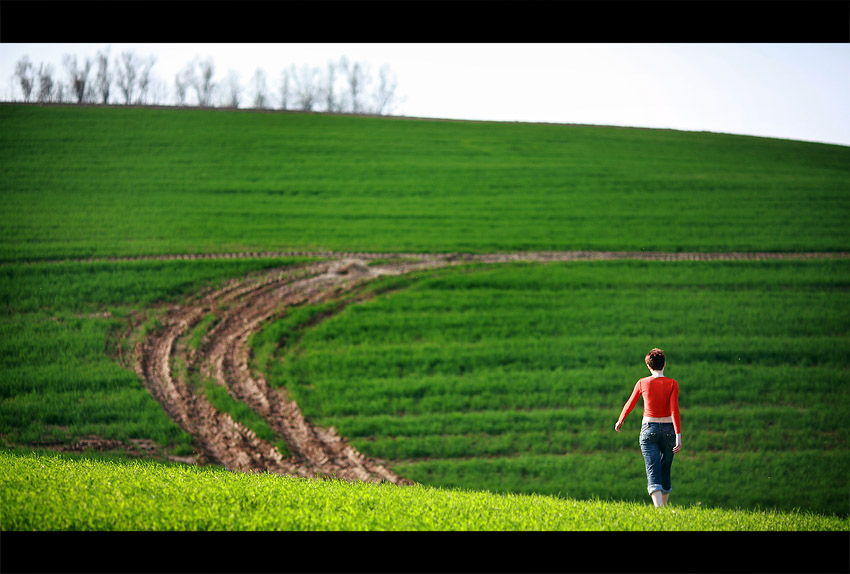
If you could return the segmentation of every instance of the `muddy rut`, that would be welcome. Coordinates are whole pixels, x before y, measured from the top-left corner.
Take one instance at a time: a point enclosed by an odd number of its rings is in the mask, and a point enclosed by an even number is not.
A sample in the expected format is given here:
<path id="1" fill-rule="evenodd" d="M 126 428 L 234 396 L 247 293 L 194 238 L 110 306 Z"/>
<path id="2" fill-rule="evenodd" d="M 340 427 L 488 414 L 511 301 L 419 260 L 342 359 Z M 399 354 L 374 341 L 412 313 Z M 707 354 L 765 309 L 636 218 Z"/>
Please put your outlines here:
<path id="1" fill-rule="evenodd" d="M 305 418 L 296 402 L 289 398 L 285 389 L 273 389 L 261 374 L 250 368 L 248 339 L 263 323 L 286 314 L 288 308 L 335 299 L 365 282 L 383 275 L 396 275 L 448 263 L 442 259 L 435 258 L 371 267 L 361 260 L 339 260 L 265 272 L 230 282 L 218 290 L 197 295 L 183 304 L 170 307 L 159 319 L 161 326 L 138 337 L 130 363 L 151 394 L 183 429 L 194 437 L 200 462 L 213 462 L 237 471 L 262 471 L 306 477 L 334 477 L 340 479 L 411 484 L 374 460 L 362 455 L 332 428 L 318 428 Z M 285 440 L 291 455 L 284 457 L 276 447 L 213 406 L 201 391 L 188 381 L 188 372 L 197 372 L 225 388 L 233 398 L 247 405 L 264 418 L 277 434 Z M 203 337 L 197 349 L 188 343 L 193 327 L 210 314 L 215 315 L 215 324 Z"/>
<path id="2" fill-rule="evenodd" d="M 284 316 L 292 307 L 336 300 L 357 287 L 380 276 L 406 274 L 417 270 L 476 262 L 499 263 L 514 261 L 566 261 L 616 259 L 688 260 L 779 259 L 826 257 L 847 258 L 847 253 L 815 254 L 719 254 L 588 252 L 583 251 L 481 255 L 443 255 L 301 253 L 297 255 L 321 255 L 332 260 L 258 273 L 230 281 L 218 290 L 204 290 L 183 303 L 169 307 L 159 318 L 160 326 L 145 332 L 141 329 L 143 314 L 133 320 L 123 337 L 135 341 L 132 356 L 121 358 L 139 375 L 147 389 L 169 415 L 195 439 L 197 462 L 214 462 L 234 471 L 267 472 L 313 478 L 322 477 L 399 484 L 413 484 L 372 459 L 361 454 L 332 428 L 321 428 L 309 422 L 285 390 L 272 388 L 260 373 L 250 368 L 249 336 L 266 322 Z M 290 455 L 284 457 L 276 447 L 210 404 L 204 393 L 189 381 L 189 372 L 196 372 L 227 389 L 229 394 L 258 413 L 287 444 Z M 198 347 L 188 343 L 194 327 L 211 314 L 215 317 L 214 326 L 204 334 Z M 235 255 L 264 257 L 294 254 L 263 253 Z"/>

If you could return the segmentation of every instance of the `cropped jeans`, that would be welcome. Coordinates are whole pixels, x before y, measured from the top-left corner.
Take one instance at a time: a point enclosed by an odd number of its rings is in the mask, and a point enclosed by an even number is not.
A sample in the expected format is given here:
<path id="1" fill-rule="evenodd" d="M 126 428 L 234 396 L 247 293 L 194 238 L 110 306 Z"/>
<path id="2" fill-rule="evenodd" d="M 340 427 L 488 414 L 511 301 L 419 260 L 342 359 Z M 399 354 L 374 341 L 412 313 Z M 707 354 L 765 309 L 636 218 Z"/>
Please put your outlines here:
<path id="1" fill-rule="evenodd" d="M 647 480 L 648 484 L 647 489 L 650 495 L 654 492 L 659 491 L 666 495 L 672 491 L 671 476 L 671 470 L 674 454 L 672 450 L 675 445 L 675 432 L 673 423 L 650 423 L 642 423 L 640 434 L 640 447 L 645 461 Z"/>

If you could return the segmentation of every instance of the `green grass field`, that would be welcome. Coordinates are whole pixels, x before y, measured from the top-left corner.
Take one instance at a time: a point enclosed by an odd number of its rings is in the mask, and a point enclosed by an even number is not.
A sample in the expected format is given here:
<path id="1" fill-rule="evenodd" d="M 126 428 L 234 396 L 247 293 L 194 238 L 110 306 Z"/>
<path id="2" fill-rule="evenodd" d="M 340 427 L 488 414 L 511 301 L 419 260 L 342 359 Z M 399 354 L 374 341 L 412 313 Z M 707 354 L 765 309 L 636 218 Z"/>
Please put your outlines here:
<path id="1" fill-rule="evenodd" d="M 76 258 L 255 251 L 479 252 L 564 249 L 700 251 L 849 251 L 850 242 L 850 147 L 718 134 L 600 127 L 441 121 L 286 113 L 0 104 L 0 440 L 4 529 L 39 529 L 49 522 L 72 529 L 179 529 L 183 528 L 384 529 L 389 526 L 365 510 L 369 505 L 417 510 L 401 529 L 632 529 L 650 516 L 637 440 L 638 407 L 620 435 L 611 430 L 651 347 L 663 347 L 671 360 L 667 374 L 681 381 L 684 450 L 674 463 L 674 505 L 695 525 L 708 529 L 846 529 L 850 504 L 847 409 L 850 262 L 846 260 L 754 262 L 615 262 L 484 265 L 425 272 L 375 285 L 386 292 L 337 313 L 334 304 L 294 310 L 252 337 L 254 367 L 291 391 L 311 421 L 333 426 L 362 453 L 388 461 L 397 472 L 426 485 L 405 492 L 371 485 L 312 483 L 151 464 L 83 462 L 73 457 L 29 457 L 27 448 L 45 442 L 70 443 L 87 434 L 115 440 L 151 439 L 169 456 L 192 453 L 192 440 L 165 413 L 134 373 L 119 363 L 116 342 L 133 314 L 146 312 L 145 329 L 157 329 L 157 313 L 198 290 L 255 271 L 304 262 L 303 258 L 48 263 Z M 287 523 L 275 512 L 282 497 L 220 499 L 221 509 L 236 501 L 245 519 L 217 521 L 183 500 L 161 512 L 140 504 L 139 513 L 100 515 L 96 483 L 109 473 L 139 477 L 122 496 L 170 491 L 168 473 L 181 473 L 204 502 L 224 496 L 210 484 L 233 479 L 265 493 L 267 482 L 321 495 L 319 508 L 332 509 L 364 492 L 368 502 L 340 518 L 316 510 Z M 279 440 L 247 407 L 196 380 L 211 402 L 268 440 Z M 513 518 L 499 519 L 454 507 L 468 522 L 453 522 L 446 496 L 478 509 L 511 504 Z M 75 490 L 92 511 L 69 515 L 58 502 Z M 196 346 L 214 318 L 207 317 L 186 342 Z M 85 489 L 55 477 L 88 476 Z M 687 526 L 672 514 L 662 515 L 673 530 Z"/>
<path id="2" fill-rule="evenodd" d="M 847 515 L 850 426 L 839 415 L 850 410 L 846 371 L 850 363 L 850 261 L 793 262 L 589 262 L 540 265 L 514 264 L 461 272 L 439 270 L 409 281 L 409 288 L 348 307 L 342 313 L 298 335 L 291 317 L 268 327 L 275 339 L 297 333 L 263 366 L 273 384 L 285 385 L 311 420 L 335 428 L 365 454 L 391 461 L 398 473 L 423 483 L 507 492 L 531 492 L 640 501 L 646 500 L 644 468 L 637 444 L 641 407 L 635 408 L 620 435 L 612 429 L 636 380 L 648 373 L 641 361 L 652 346 L 665 348 L 669 363 L 665 373 L 680 381 L 684 450 L 674 462 L 674 501 L 712 506 L 795 508 L 803 491 L 807 508 Z"/>
<path id="3" fill-rule="evenodd" d="M 0 105 L 0 191 L 4 203 L 0 216 L 0 261 L 175 253 L 262 250 L 422 251 L 426 252 L 576 249 L 696 251 L 845 251 L 850 243 L 848 185 L 850 181 L 850 147 L 720 134 L 603 127 L 441 121 L 283 113 L 258 114 L 235 111 Z"/>
<path id="4" fill-rule="evenodd" d="M 142 385 L 135 373 L 120 365 L 116 357 L 116 337 L 126 326 L 132 313 L 154 308 L 189 294 L 205 286 L 254 271 L 297 263 L 305 259 L 284 259 L 111 262 L 19 265 L 0 265 L 0 304 L 3 310 L 0 320 L 0 437 L 9 444 L 27 444 L 45 441 L 70 442 L 81 436 L 93 435 L 116 440 L 140 438 L 152 439 L 174 454 L 183 455 L 192 453 L 191 438 L 172 421 Z M 157 316 L 150 312 L 152 326 Z"/>

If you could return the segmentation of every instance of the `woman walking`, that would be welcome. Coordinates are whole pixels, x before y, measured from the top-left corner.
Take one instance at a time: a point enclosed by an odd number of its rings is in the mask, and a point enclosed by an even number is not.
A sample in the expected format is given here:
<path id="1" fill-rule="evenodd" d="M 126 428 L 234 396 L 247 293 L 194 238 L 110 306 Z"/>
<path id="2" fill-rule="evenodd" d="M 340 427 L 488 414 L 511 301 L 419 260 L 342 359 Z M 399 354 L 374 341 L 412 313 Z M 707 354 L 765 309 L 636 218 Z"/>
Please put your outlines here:
<path id="1" fill-rule="evenodd" d="M 671 479 L 671 469 L 674 453 L 679 453 L 682 447 L 680 417 L 678 402 L 679 388 L 677 381 L 663 375 L 663 370 L 666 362 L 664 353 L 661 349 L 653 348 L 644 359 L 652 375 L 638 380 L 630 397 L 626 403 L 615 426 L 615 431 L 620 432 L 626 418 L 638 402 L 639 397 L 643 397 L 644 411 L 640 435 L 640 446 L 645 462 L 648 485 L 647 489 L 655 507 L 662 507 L 666 504 L 672 488 Z"/>

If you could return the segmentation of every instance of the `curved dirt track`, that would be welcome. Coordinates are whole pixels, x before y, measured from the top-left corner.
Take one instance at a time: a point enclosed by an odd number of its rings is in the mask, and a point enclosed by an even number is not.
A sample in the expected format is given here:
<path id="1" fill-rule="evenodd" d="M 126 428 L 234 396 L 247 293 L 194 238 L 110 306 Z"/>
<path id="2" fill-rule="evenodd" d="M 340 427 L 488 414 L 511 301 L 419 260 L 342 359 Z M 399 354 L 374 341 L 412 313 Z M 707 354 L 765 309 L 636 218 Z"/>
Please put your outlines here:
<path id="1" fill-rule="evenodd" d="M 33 261 L 22 262 L 26 264 L 56 264 L 70 262 L 78 263 L 189 260 L 212 259 L 240 259 L 302 257 L 330 259 L 359 259 L 363 260 L 386 259 L 409 259 L 476 262 L 539 261 L 538 262 L 629 259 L 676 261 L 742 260 L 850 258 L 850 252 L 677 252 L 576 250 L 572 251 L 553 251 L 482 254 L 450 253 L 434 254 L 315 251 L 278 251 L 176 254 L 106 257 Z"/>
<path id="2" fill-rule="evenodd" d="M 235 471 L 263 471 L 305 477 L 334 477 L 347 480 L 412 484 L 375 461 L 360 454 L 331 428 L 325 430 L 310 423 L 284 389 L 273 389 L 261 375 L 250 368 L 248 338 L 268 320 L 284 316 L 290 307 L 338 299 L 360 285 L 383 275 L 400 275 L 422 269 L 476 262 L 499 263 L 515 261 L 569 261 L 610 259 L 701 260 L 848 258 L 848 253 L 816 254 L 705 254 L 595 252 L 550 252 L 477 255 L 347 254 L 358 258 L 339 258 L 339 254 L 324 254 L 337 259 L 253 274 L 229 282 L 219 290 L 204 290 L 180 305 L 171 306 L 160 319 L 161 327 L 141 332 L 142 314 L 129 326 L 123 337 L 137 337 L 130 363 L 154 398 L 185 431 L 194 436 L 199 460 L 213 462 Z M 285 458 L 275 446 L 215 408 L 187 378 L 191 371 L 226 388 L 231 396 L 252 408 L 285 440 L 291 455 Z M 198 347 L 188 344 L 193 327 L 212 313 L 215 317 L 214 326 L 204 334 Z M 272 257 L 282 254 L 241 254 L 241 256 Z"/>
<path id="3" fill-rule="evenodd" d="M 316 427 L 306 420 L 297 404 L 287 396 L 286 391 L 273 389 L 260 374 L 249 368 L 248 338 L 264 321 L 284 315 L 290 307 L 334 299 L 364 282 L 381 275 L 405 273 L 439 264 L 436 259 L 371 267 L 360 261 L 342 261 L 316 263 L 284 270 L 278 269 L 231 281 L 221 289 L 196 295 L 184 304 L 170 307 L 160 320 L 161 326 L 141 336 L 135 345 L 131 360 L 133 367 L 153 396 L 182 428 L 194 437 L 202 460 L 218 463 L 232 470 L 245 471 L 264 471 L 306 477 L 330 476 L 342 479 L 411 484 L 377 462 L 360 454 L 333 430 Z M 214 407 L 187 379 L 187 372 L 195 372 L 226 388 L 230 395 L 253 409 L 286 441 L 291 457 L 285 457 L 271 444 Z M 210 314 L 215 314 L 215 325 L 203 337 L 196 350 L 187 343 L 193 327 Z"/>

